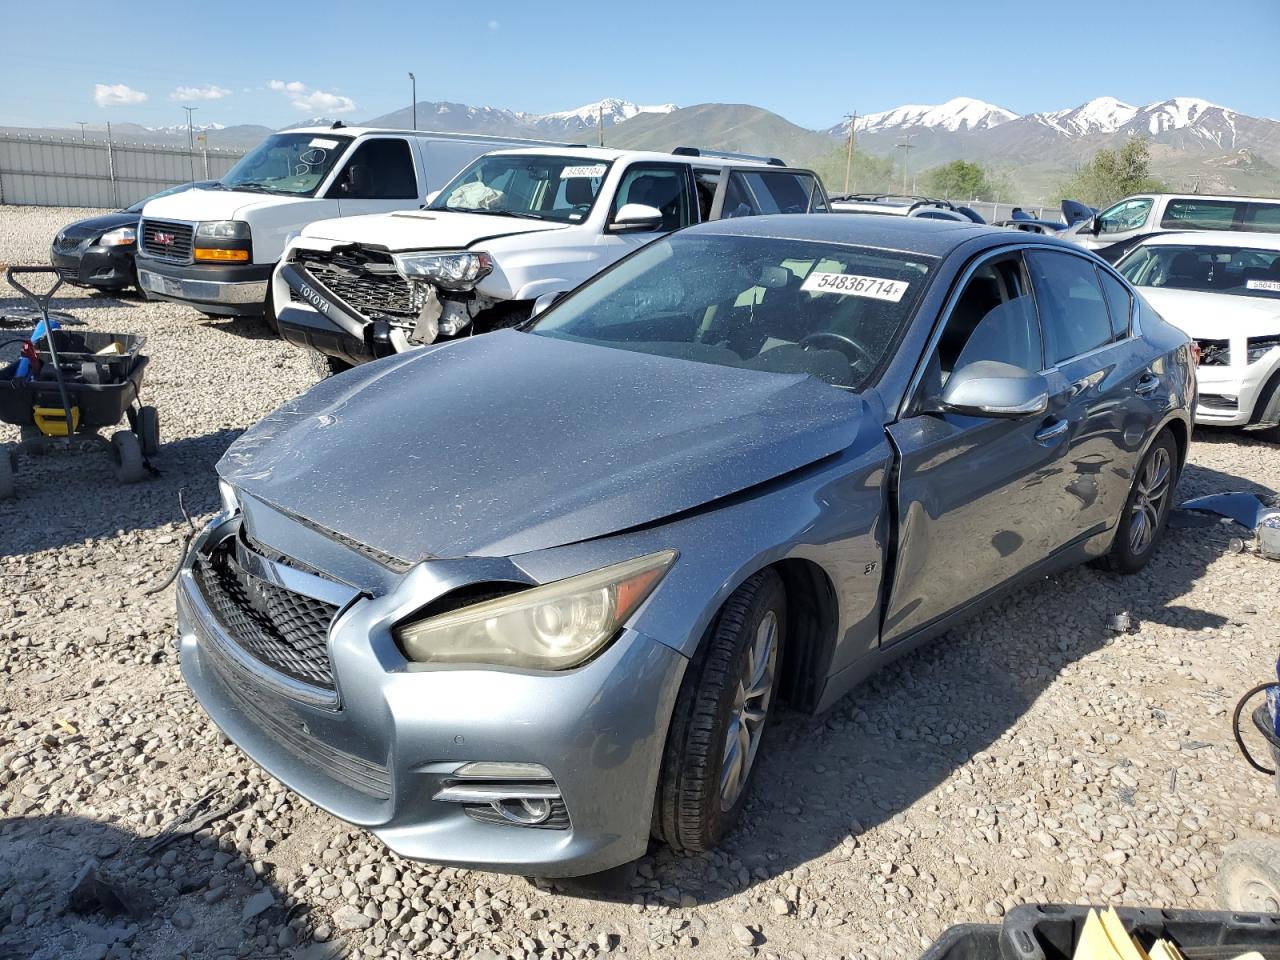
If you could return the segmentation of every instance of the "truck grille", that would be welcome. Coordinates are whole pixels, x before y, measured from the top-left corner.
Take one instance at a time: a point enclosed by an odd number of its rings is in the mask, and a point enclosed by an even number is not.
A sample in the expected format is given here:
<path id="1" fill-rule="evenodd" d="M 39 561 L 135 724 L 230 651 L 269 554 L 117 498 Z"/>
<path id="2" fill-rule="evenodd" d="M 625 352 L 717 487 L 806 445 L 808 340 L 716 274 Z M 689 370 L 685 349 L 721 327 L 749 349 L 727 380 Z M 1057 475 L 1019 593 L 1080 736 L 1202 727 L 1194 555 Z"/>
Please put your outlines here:
<path id="1" fill-rule="evenodd" d="M 348 307 L 368 319 L 386 316 L 401 319 L 416 319 L 420 308 L 415 308 L 409 283 L 397 273 L 389 254 L 350 247 L 330 251 L 296 250 L 293 261 L 308 271 L 336 297 Z"/>
<path id="2" fill-rule="evenodd" d="M 335 606 L 294 592 L 253 576 L 237 563 L 232 550 L 222 548 L 197 564 L 195 570 L 197 583 L 213 615 L 229 636 L 241 649 L 266 666 L 292 679 L 325 689 L 335 689 L 328 651 L 328 629 L 338 611 Z"/>
<path id="3" fill-rule="evenodd" d="M 1228 366 L 1230 362 L 1229 340 L 1214 340 L 1204 339 L 1197 341 L 1201 351 L 1200 366 Z"/>
<path id="4" fill-rule="evenodd" d="M 185 263 L 191 261 L 193 241 L 193 229 L 191 225 L 177 222 L 144 219 L 141 223 L 142 229 L 142 249 L 149 255 L 166 260 Z"/>

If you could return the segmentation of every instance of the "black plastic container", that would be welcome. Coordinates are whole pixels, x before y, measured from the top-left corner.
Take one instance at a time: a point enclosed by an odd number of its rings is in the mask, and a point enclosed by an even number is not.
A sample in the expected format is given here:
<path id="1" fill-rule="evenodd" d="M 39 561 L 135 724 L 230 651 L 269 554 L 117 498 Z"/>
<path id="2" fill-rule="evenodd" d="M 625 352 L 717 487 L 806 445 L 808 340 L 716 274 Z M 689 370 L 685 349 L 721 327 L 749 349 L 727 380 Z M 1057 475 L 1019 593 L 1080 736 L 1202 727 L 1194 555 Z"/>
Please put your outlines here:
<path id="1" fill-rule="evenodd" d="M 79 425 L 82 430 L 109 427 L 120 423 L 140 393 L 148 357 L 139 352 L 146 337 L 128 334 L 55 330 L 53 334 L 69 402 L 79 408 Z M 0 421 L 19 426 L 33 425 L 36 406 L 61 410 L 62 402 L 49 351 L 37 345 L 37 352 L 44 365 L 35 380 L 15 378 L 16 363 L 0 369 Z M 119 352 L 102 355 L 97 352 L 114 344 Z"/>

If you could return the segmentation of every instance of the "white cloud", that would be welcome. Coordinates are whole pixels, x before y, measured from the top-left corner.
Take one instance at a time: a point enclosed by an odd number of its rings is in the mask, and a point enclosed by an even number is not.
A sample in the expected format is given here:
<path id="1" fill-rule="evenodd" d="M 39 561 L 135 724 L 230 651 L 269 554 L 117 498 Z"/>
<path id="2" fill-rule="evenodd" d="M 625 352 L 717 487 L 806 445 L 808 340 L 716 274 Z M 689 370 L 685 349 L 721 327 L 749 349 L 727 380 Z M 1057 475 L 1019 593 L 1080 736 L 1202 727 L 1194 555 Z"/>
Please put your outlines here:
<path id="1" fill-rule="evenodd" d="M 203 86 L 178 86 L 169 95 L 170 101 L 212 101 L 219 100 L 232 95 L 233 91 L 214 84 L 210 84 Z"/>
<path id="2" fill-rule="evenodd" d="M 358 108 L 354 100 L 346 96 L 311 88 L 299 81 L 289 81 L 271 80 L 268 85 L 271 90 L 283 93 L 288 96 L 293 106 L 300 111 L 314 115 L 350 113 Z"/>
<path id="3" fill-rule="evenodd" d="M 501 27 L 500 21 L 496 20 L 490 20 L 487 22 L 488 30 L 496 32 Z"/>
<path id="4" fill-rule="evenodd" d="M 147 94 L 141 91 L 135 90 L 124 84 L 105 84 L 99 83 L 94 85 L 94 102 L 100 107 L 105 107 L 137 104 L 148 100 Z"/>

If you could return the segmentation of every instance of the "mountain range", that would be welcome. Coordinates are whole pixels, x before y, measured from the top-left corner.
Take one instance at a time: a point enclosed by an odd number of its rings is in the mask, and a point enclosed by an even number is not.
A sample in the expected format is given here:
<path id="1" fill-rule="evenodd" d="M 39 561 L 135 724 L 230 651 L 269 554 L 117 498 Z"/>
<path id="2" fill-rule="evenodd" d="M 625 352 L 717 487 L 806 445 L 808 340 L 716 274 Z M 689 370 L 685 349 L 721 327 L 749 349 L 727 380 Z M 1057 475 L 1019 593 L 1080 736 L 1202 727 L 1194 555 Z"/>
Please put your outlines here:
<path id="1" fill-rule="evenodd" d="M 878 167 L 919 172 L 956 158 L 980 162 L 998 172 L 1011 189 L 1024 196 L 1047 196 L 1070 171 L 1102 148 L 1115 148 L 1136 134 L 1151 141 L 1153 172 L 1181 190 L 1197 186 L 1203 192 L 1280 193 L 1280 120 L 1247 115 L 1197 98 L 1175 97 L 1138 107 L 1103 95 L 1074 107 L 1023 114 L 980 100 L 961 96 L 936 105 L 906 105 L 857 117 L 854 127 L 857 154 L 885 158 Z M 746 104 L 707 103 L 681 107 L 670 104 L 643 106 L 627 100 L 609 98 L 562 111 L 535 113 L 441 101 L 421 101 L 416 106 L 418 128 L 457 132 L 595 143 L 602 125 L 609 146 L 666 150 L 681 144 L 782 157 L 793 164 L 816 166 L 829 178 L 842 179 L 847 120 L 821 130 L 807 129 L 759 107 Z M 195 124 L 209 147 L 246 149 L 273 131 L 257 124 Z M 120 122 L 112 126 L 114 138 L 186 146 L 187 126 L 180 124 L 155 128 Z M 362 125 L 408 128 L 413 122 L 413 109 L 407 107 L 362 121 Z M 88 126 L 83 135 L 94 140 L 106 136 L 98 127 Z M 313 118 L 290 126 L 330 124 L 329 118 Z M 30 131 L 79 138 L 81 130 L 66 131 Z"/>

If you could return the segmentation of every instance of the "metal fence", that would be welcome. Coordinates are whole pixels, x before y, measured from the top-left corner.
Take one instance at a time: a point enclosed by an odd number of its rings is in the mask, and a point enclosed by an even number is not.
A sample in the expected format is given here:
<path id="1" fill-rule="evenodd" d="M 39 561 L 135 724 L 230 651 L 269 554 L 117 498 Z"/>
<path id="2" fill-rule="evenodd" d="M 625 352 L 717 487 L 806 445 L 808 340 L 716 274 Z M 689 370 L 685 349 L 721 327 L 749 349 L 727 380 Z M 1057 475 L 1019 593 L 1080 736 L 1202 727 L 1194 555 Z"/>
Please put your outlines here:
<path id="1" fill-rule="evenodd" d="M 194 151 L 151 144 L 102 142 L 23 135 L 0 134 L 0 204 L 15 204 L 120 208 L 168 187 L 195 180 L 218 179 L 243 155 L 242 151 L 197 147 Z"/>

